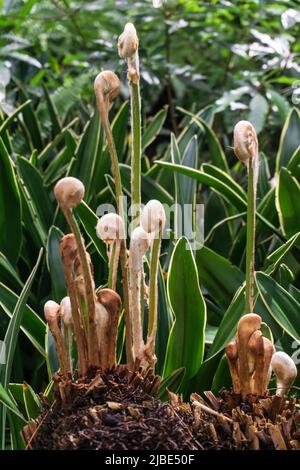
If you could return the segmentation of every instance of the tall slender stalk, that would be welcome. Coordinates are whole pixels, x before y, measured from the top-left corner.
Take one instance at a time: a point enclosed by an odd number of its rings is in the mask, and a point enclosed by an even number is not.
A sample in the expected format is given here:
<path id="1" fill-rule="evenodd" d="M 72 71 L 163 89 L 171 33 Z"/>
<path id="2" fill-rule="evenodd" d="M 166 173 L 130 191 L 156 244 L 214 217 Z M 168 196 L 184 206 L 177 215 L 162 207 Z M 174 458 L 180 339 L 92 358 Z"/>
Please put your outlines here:
<path id="1" fill-rule="evenodd" d="M 82 266 L 84 278 L 85 294 L 88 313 L 88 353 L 88 361 L 90 366 L 96 367 L 100 365 L 99 362 L 97 345 L 96 326 L 96 306 L 95 299 L 92 276 L 91 270 L 81 235 L 78 225 L 75 219 L 72 215 L 70 211 L 63 211 L 67 221 L 75 237 L 78 248 L 78 253 Z"/>
<path id="2" fill-rule="evenodd" d="M 157 282 L 161 241 L 165 225 L 166 217 L 164 209 L 161 203 L 156 200 L 150 200 L 145 206 L 142 212 L 141 219 L 141 225 L 146 232 L 150 233 L 151 241 L 150 277 L 149 288 L 149 302 L 148 325 L 147 344 L 146 342 L 145 352 L 150 364 L 154 364 L 156 360 L 155 353 L 155 344 L 157 328 L 158 304 L 158 286 Z"/>
<path id="3" fill-rule="evenodd" d="M 248 165 L 248 189 L 247 194 L 248 198 L 247 215 L 247 230 L 246 253 L 246 292 L 245 296 L 246 310 L 248 307 L 248 312 L 252 314 L 254 306 L 253 304 L 254 288 L 254 273 L 255 251 L 255 238 L 256 200 L 256 196 L 254 176 L 254 170 L 253 159 L 251 158 Z"/>
<path id="4" fill-rule="evenodd" d="M 239 160 L 246 165 L 248 173 L 248 187 L 247 222 L 246 260 L 246 283 L 245 308 L 246 312 L 251 313 L 253 312 L 254 304 L 254 277 L 255 255 L 255 230 L 256 208 L 256 191 L 258 176 L 258 144 L 256 132 L 252 124 L 247 121 L 239 121 L 234 128 L 234 151 Z"/>
<path id="5" fill-rule="evenodd" d="M 123 201 L 122 186 L 118 159 L 108 115 L 110 105 L 112 100 L 116 97 L 119 92 L 120 85 L 118 77 L 112 71 L 103 71 L 96 77 L 94 87 L 99 113 L 106 138 L 112 165 L 112 171 L 115 183 L 115 190 L 118 213 L 125 224 L 125 217 Z M 125 238 L 121 240 L 120 253 L 120 258 L 122 274 L 122 283 L 125 314 L 126 338 L 126 351 L 127 361 L 131 367 L 133 363 L 132 340 L 131 321 L 129 303 L 128 278 L 127 263 L 126 242 Z"/>
<path id="6" fill-rule="evenodd" d="M 71 210 L 78 205 L 83 200 L 85 188 L 83 184 L 78 179 L 71 177 L 67 177 L 59 180 L 54 189 L 55 196 L 71 230 L 73 232 L 77 245 L 79 258 L 82 266 L 84 280 L 85 298 L 88 314 L 88 337 L 87 341 L 88 347 L 88 360 L 89 366 L 95 367 L 99 366 L 99 362 L 97 346 L 96 327 L 96 308 L 94 291 L 93 280 L 90 264 L 76 220 Z"/>
<path id="7" fill-rule="evenodd" d="M 118 42 L 118 49 L 120 57 L 125 59 L 127 61 L 128 71 L 127 75 L 129 84 L 131 101 L 131 118 L 132 140 L 131 174 L 131 190 L 132 206 L 134 209 L 134 227 L 138 226 L 140 222 L 141 190 L 141 109 L 140 86 L 139 61 L 138 48 L 138 39 L 135 27 L 132 23 L 127 23 L 122 34 L 120 36 Z"/>
<path id="8" fill-rule="evenodd" d="M 87 349 L 85 333 L 82 322 L 84 322 L 80 315 L 78 301 L 73 277 L 72 268 L 77 251 L 77 247 L 74 235 L 72 234 L 67 234 L 61 240 L 60 245 L 61 255 L 66 283 L 71 305 L 73 322 L 74 322 L 74 328 L 78 351 L 78 370 L 79 376 L 85 376 L 87 371 L 87 362 L 86 353 Z"/>
<path id="9" fill-rule="evenodd" d="M 136 211 L 135 214 L 135 221 L 138 226 L 140 218 L 141 194 L 141 107 L 140 92 L 139 77 L 136 83 L 132 81 L 130 83 L 131 95 L 132 129 L 132 149 L 131 172 L 132 178 L 131 182 L 131 186 L 132 204 Z"/>

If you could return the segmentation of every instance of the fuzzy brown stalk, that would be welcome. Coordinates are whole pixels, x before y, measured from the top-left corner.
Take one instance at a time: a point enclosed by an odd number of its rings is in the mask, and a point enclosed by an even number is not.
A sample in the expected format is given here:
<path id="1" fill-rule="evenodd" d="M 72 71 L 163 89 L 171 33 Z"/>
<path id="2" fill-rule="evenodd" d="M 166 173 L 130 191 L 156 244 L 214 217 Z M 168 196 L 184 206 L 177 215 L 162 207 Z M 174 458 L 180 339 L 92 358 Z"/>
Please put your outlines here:
<path id="1" fill-rule="evenodd" d="M 117 335 L 119 316 L 121 305 L 121 301 L 120 297 L 116 292 L 111 289 L 106 289 L 101 289 L 98 293 L 98 299 L 100 303 L 104 306 L 106 310 L 109 314 L 109 323 L 107 331 L 108 340 L 107 341 L 107 355 L 106 364 L 109 369 L 116 365 L 117 360 L 116 356 L 117 344 Z"/>
<path id="2" fill-rule="evenodd" d="M 83 269 L 85 293 L 85 297 L 88 313 L 88 336 L 87 340 L 88 352 L 88 362 L 90 367 L 99 367 L 99 361 L 97 345 L 96 324 L 96 307 L 92 273 L 89 260 L 88 255 L 85 249 L 83 241 L 76 222 L 72 215 L 71 211 L 63 209 L 64 214 L 69 225 L 75 237 L 78 249 L 79 258 Z"/>
<path id="3" fill-rule="evenodd" d="M 60 314 L 59 309 L 59 305 L 52 301 L 48 301 L 45 305 L 44 309 L 45 313 L 45 317 L 49 326 L 49 328 L 53 336 L 55 343 L 57 351 L 60 367 L 61 372 L 64 377 L 68 377 L 70 373 L 68 365 L 68 360 L 67 353 L 65 348 L 64 341 L 59 324 L 59 318 Z"/>
<path id="4" fill-rule="evenodd" d="M 240 393 L 241 388 L 238 369 L 238 350 L 236 342 L 232 342 L 227 345 L 225 349 L 225 350 L 232 379 L 233 389 L 234 393 Z"/>
<path id="5" fill-rule="evenodd" d="M 241 388 L 241 392 L 244 397 L 250 393 L 251 393 L 251 372 L 249 367 L 248 358 L 248 344 L 251 336 L 256 330 L 260 329 L 261 325 L 261 316 L 254 314 L 248 314 L 243 316 L 240 320 L 238 324 L 237 331 L 238 351 L 239 357 L 239 373 Z"/>
<path id="6" fill-rule="evenodd" d="M 78 253 L 77 246 L 74 234 L 67 234 L 61 239 L 60 244 L 61 257 L 63 265 L 65 278 L 67 286 L 68 294 L 70 298 L 75 335 L 78 349 L 78 376 L 85 376 L 87 372 L 87 346 L 85 332 L 83 326 L 83 322 L 80 313 L 79 307 L 73 275 L 73 265 Z"/>

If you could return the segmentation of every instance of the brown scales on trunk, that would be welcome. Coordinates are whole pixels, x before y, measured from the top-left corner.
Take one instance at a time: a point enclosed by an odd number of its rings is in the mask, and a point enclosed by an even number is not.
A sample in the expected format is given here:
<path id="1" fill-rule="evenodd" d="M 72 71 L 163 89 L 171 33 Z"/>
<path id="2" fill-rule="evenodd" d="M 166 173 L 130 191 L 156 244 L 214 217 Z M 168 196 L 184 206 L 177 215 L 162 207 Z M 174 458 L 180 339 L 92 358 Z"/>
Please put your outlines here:
<path id="1" fill-rule="evenodd" d="M 177 404 L 164 403 L 156 399 L 156 395 L 160 382 L 160 378 L 154 375 L 150 369 L 130 372 L 126 366 L 118 367 L 97 375 L 92 380 L 68 384 L 70 388 L 68 405 L 61 402 L 61 377 L 56 376 L 55 399 L 55 406 L 45 408 L 36 425 L 30 424 L 24 430 L 22 434 L 28 448 L 52 450 L 59 449 L 95 449 L 126 450 L 155 449 L 170 450 L 183 449 L 198 450 L 202 448 L 192 430 L 193 416 L 191 408 L 178 402 Z"/>
<path id="2" fill-rule="evenodd" d="M 82 449 L 101 450 L 217 450 L 221 449 L 232 450 L 300 450 L 300 412 L 293 397 L 289 401 L 277 396 L 269 396 L 259 399 L 255 396 L 249 396 L 244 402 L 240 394 L 222 390 L 218 398 L 211 392 L 206 392 L 207 401 L 195 393 L 191 397 L 191 405 L 182 402 L 178 395 L 169 392 L 169 402 L 162 402 L 156 398 L 161 378 L 154 375 L 150 369 L 130 372 L 126 366 L 119 366 L 109 371 L 98 373 L 92 378 L 78 381 L 70 385 L 69 404 L 61 402 L 61 390 L 62 378 L 56 374 L 55 381 L 54 401 L 51 406 L 47 405 L 36 423 L 31 422 L 23 429 L 23 437 L 28 449 L 43 449 L 50 450 L 61 449 L 78 450 Z"/>

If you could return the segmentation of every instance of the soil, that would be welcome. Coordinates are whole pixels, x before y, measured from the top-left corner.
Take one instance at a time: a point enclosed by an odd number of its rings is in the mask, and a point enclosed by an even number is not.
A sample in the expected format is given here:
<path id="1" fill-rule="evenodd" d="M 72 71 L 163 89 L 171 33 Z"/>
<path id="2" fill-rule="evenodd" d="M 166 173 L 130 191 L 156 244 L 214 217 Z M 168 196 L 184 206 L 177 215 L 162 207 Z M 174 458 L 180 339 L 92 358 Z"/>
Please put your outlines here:
<path id="1" fill-rule="evenodd" d="M 28 449 L 59 450 L 185 450 L 198 450 L 295 449 L 300 450 L 300 411 L 295 399 L 287 401 L 275 396 L 267 396 L 263 398 L 249 397 L 244 403 L 240 396 L 223 390 L 218 398 L 210 392 L 206 392 L 206 400 L 196 394 L 191 395 L 191 404 L 183 403 L 177 395 L 169 393 L 170 402 L 162 402 L 156 398 L 160 380 L 159 376 L 154 376 L 150 370 L 131 372 L 124 366 L 119 366 L 111 371 L 92 373 L 93 378 L 82 381 L 64 383 L 59 375 L 55 377 L 54 400 L 51 405 L 45 403 L 45 409 L 36 422 L 32 422 L 23 429 L 23 437 Z"/>

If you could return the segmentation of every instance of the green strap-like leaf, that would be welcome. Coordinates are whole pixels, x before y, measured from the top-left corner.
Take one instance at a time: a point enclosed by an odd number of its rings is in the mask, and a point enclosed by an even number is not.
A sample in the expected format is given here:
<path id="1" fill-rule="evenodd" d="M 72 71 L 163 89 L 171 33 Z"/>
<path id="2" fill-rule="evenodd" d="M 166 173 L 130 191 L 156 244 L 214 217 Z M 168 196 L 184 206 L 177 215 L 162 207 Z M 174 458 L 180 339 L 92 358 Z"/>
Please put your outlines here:
<path id="1" fill-rule="evenodd" d="M 161 382 L 158 392 L 158 398 L 163 401 L 166 401 L 168 398 L 168 391 L 175 393 L 179 390 L 185 374 L 185 368 L 183 367 L 174 371 Z"/>
<path id="2" fill-rule="evenodd" d="M 61 259 L 60 248 L 60 241 L 64 234 L 63 234 L 61 230 L 54 226 L 52 226 L 49 232 L 47 244 L 47 262 L 49 273 L 51 278 L 52 286 L 52 298 L 59 303 L 61 299 L 67 295 L 66 290 L 66 286 L 63 267 Z"/>
<path id="3" fill-rule="evenodd" d="M 73 210 L 78 216 L 84 229 L 92 241 L 96 249 L 100 255 L 104 260 L 107 260 L 106 250 L 105 245 L 101 239 L 99 239 L 96 233 L 96 227 L 98 220 L 97 216 L 88 206 L 85 202 L 83 202 Z"/>
<path id="4" fill-rule="evenodd" d="M 157 113 L 153 118 L 149 125 L 148 125 L 143 133 L 142 138 L 142 151 L 146 151 L 145 150 L 155 139 L 161 130 L 166 118 L 168 110 L 168 106 L 164 106 L 164 108 Z"/>
<path id="5" fill-rule="evenodd" d="M 300 145 L 300 113 L 298 109 L 294 108 L 290 111 L 284 126 L 281 134 L 279 147 L 276 160 L 276 171 L 279 172 L 282 167 L 287 167 L 289 162 L 293 155 L 295 151 Z"/>
<path id="6" fill-rule="evenodd" d="M 209 148 L 213 164 L 219 168 L 229 174 L 229 170 L 226 157 L 224 153 L 220 143 L 215 133 L 208 123 L 200 115 L 196 115 L 187 111 L 182 108 L 177 108 L 182 112 L 192 117 L 192 122 L 196 123 L 200 128 L 204 128 L 208 141 Z"/>
<path id="7" fill-rule="evenodd" d="M 25 418 L 19 410 L 15 402 L 10 395 L 5 389 L 1 383 L 0 384 L 0 402 L 5 406 L 26 423 L 26 419 Z"/>
<path id="8" fill-rule="evenodd" d="M 21 246 L 21 207 L 20 196 L 12 164 L 6 148 L 2 139 L 0 137 L 0 251 L 2 251 L 11 263 L 14 265 L 18 259 Z"/>
<path id="9" fill-rule="evenodd" d="M 299 213 L 300 201 L 300 185 L 296 178 L 294 178 L 286 168 L 281 168 L 279 175 L 279 180 L 276 189 L 276 207 L 278 212 L 281 228 L 284 234 L 289 237 L 300 231 L 300 217 Z"/>
<path id="10" fill-rule="evenodd" d="M 269 255 L 266 259 L 266 263 L 267 267 L 265 270 L 266 274 L 270 275 L 276 270 L 280 263 L 283 259 L 290 251 L 293 247 L 299 243 L 300 237 L 300 233 L 297 233 L 286 242 Z"/>
<path id="11" fill-rule="evenodd" d="M 245 276 L 239 268 L 235 266 L 228 260 L 204 245 L 202 248 L 196 251 L 196 260 L 200 282 L 207 290 L 213 299 L 225 310 L 230 303 L 236 291 L 244 281 Z"/>
<path id="12" fill-rule="evenodd" d="M 262 272 L 257 272 L 255 277 L 257 287 L 266 308 L 275 321 L 279 324 L 282 329 L 287 332 L 290 336 L 296 340 L 300 340 L 300 304 L 296 301 L 292 295 L 266 274 Z"/>
<path id="13" fill-rule="evenodd" d="M 18 300 L 14 310 L 7 329 L 4 340 L 5 350 L 5 364 L 0 364 L 0 380 L 5 390 L 7 390 L 9 383 L 13 362 L 19 331 L 27 300 L 32 284 L 35 275 L 42 257 L 43 250 L 41 249 L 36 263 L 27 281 L 26 282 Z M 0 409 L 0 440 L 2 450 L 5 446 L 6 413 L 5 407 L 1 406 Z"/>
<path id="14" fill-rule="evenodd" d="M 171 259 L 167 286 L 169 301 L 175 316 L 175 321 L 172 327 L 169 339 L 163 376 L 166 377 L 178 368 L 184 367 L 186 371 L 182 390 L 188 380 L 196 374 L 202 362 L 203 358 L 205 342 L 206 308 L 204 300 L 201 293 L 195 261 L 189 244 L 186 238 L 182 237 L 177 243 L 174 249 Z"/>
<path id="15" fill-rule="evenodd" d="M 39 351 L 42 356 L 46 355 L 44 347 L 44 338 L 45 334 L 46 326 L 42 319 L 26 304 L 24 312 L 21 323 L 21 329 L 28 338 L 35 348 Z M 14 310 L 18 300 L 18 296 L 6 286 L 0 282 L 0 305 L 3 310 L 10 319 Z"/>

